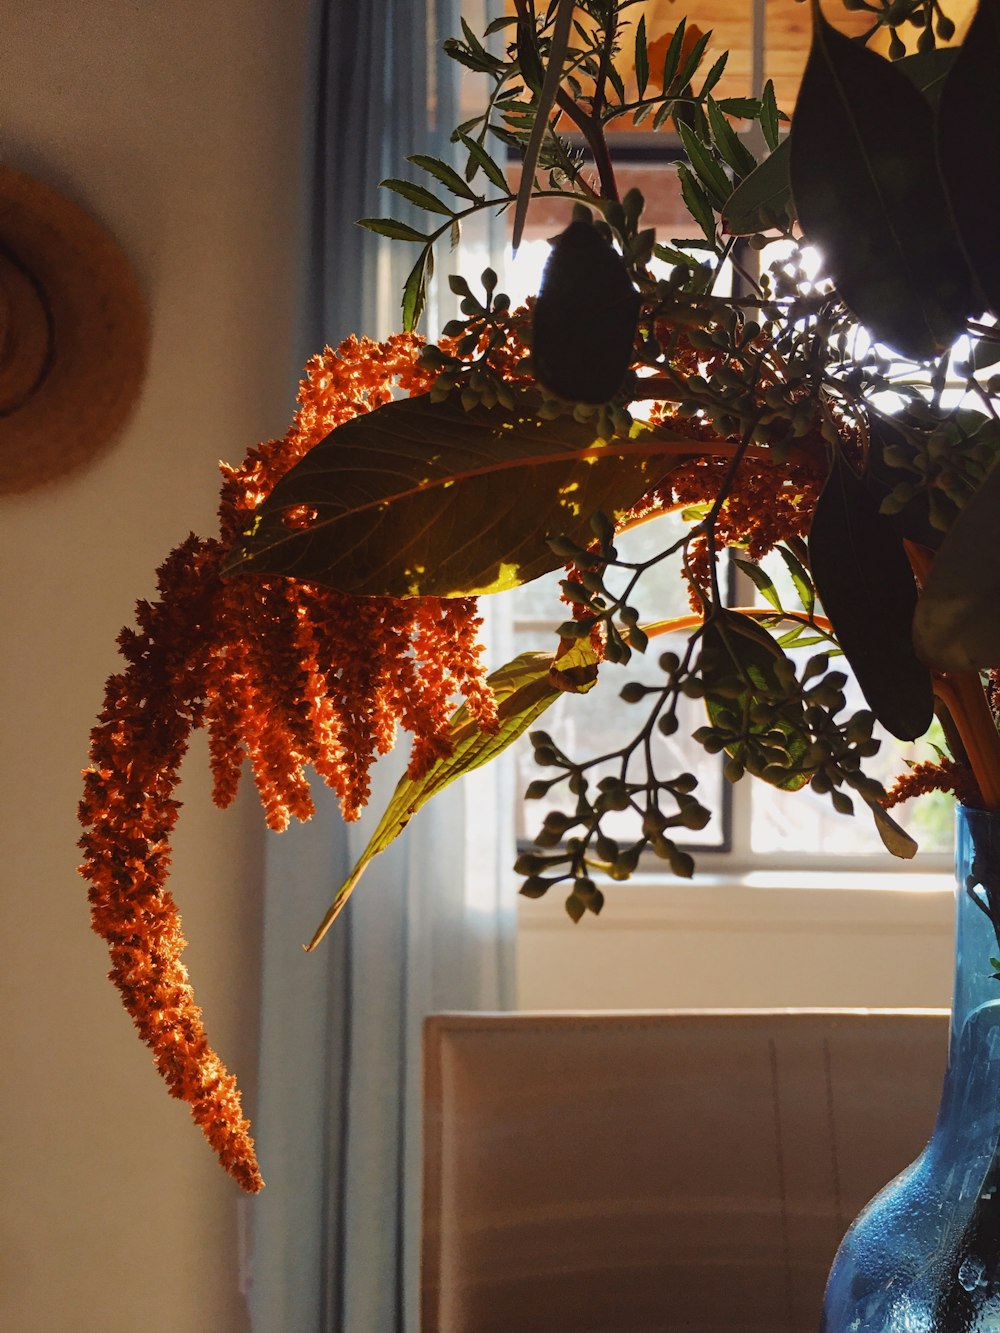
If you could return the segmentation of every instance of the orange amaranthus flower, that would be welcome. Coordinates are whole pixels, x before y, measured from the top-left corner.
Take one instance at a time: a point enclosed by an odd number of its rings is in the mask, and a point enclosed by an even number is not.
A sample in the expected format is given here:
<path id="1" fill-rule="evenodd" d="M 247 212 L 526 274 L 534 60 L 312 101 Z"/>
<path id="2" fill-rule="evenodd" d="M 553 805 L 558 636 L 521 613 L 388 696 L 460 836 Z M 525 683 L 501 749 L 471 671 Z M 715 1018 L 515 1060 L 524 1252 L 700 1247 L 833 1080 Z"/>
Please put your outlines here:
<path id="1" fill-rule="evenodd" d="M 890 808 L 917 796 L 936 790 L 952 792 L 958 801 L 966 805 L 979 806 L 982 800 L 974 774 L 969 766 L 952 758 L 942 757 L 938 762 L 927 761 L 915 764 L 897 778 L 882 801 L 883 807 Z"/>
<path id="2" fill-rule="evenodd" d="M 369 794 L 368 771 L 376 756 L 391 750 L 399 724 L 414 735 L 409 772 L 417 776 L 448 746 L 444 736 L 453 697 L 461 694 L 484 729 L 496 728 L 495 704 L 481 662 L 475 600 L 360 598 L 284 578 L 219 577 L 229 547 L 279 478 L 316 443 L 345 421 L 390 401 L 395 388 L 418 394 L 430 388 L 431 376 L 417 365 L 420 339 L 399 334 L 383 343 L 353 338 L 309 361 L 294 421 L 285 436 L 254 448 L 241 468 L 224 467 L 218 538 L 189 536 L 158 570 L 158 600 L 137 606 L 137 629 L 124 629 L 118 643 L 127 666 L 107 683 L 103 712 L 94 730 L 80 814 L 93 927 L 109 945 L 112 978 L 172 1095 L 185 1100 L 228 1172 L 249 1192 L 263 1186 L 235 1081 L 210 1046 L 181 955 L 184 943 L 177 907 L 166 886 L 180 767 L 192 730 L 206 728 L 217 804 L 233 801 L 245 758 L 249 760 L 270 827 L 279 830 L 314 813 L 305 771 L 310 763 L 337 794 L 345 819 L 356 819 Z"/>

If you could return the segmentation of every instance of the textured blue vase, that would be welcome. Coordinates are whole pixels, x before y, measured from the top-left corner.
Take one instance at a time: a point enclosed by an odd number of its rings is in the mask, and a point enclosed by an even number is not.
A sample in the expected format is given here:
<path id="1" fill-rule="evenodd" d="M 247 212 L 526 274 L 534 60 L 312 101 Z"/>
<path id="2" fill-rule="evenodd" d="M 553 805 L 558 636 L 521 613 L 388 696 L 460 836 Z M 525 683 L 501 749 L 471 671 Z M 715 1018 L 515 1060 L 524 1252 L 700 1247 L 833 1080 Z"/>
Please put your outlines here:
<path id="1" fill-rule="evenodd" d="M 1000 921 L 1000 815 L 959 809 L 956 859 L 958 896 L 955 985 L 948 1062 L 940 1107 L 932 1138 L 923 1154 L 861 1212 L 840 1247 L 828 1282 L 821 1333 L 1000 1333 L 1000 986 L 990 960 L 1000 955 L 995 921 Z"/>

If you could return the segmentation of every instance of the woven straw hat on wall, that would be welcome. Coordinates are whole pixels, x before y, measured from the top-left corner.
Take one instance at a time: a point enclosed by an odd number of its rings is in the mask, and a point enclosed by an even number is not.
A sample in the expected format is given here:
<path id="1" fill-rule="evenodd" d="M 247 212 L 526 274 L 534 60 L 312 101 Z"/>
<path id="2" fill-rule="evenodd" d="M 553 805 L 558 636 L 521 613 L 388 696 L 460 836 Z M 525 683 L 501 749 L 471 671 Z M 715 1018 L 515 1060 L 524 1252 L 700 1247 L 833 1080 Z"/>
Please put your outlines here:
<path id="1" fill-rule="evenodd" d="M 0 493 L 24 492 L 63 475 L 94 457 L 120 433 L 136 401 L 145 373 L 149 339 L 149 324 L 145 303 L 132 269 L 115 241 L 90 215 L 44 183 L 0 165 Z"/>

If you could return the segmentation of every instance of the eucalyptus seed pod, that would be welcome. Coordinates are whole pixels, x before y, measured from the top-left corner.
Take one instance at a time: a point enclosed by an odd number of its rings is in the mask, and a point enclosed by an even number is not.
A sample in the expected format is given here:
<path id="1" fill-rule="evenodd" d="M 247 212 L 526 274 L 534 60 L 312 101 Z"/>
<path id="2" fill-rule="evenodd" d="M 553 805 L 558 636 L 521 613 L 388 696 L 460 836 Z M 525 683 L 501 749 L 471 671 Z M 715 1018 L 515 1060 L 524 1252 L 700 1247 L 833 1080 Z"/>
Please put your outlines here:
<path id="1" fill-rule="evenodd" d="M 621 390 L 629 368 L 641 300 L 619 255 L 601 236 L 594 224 L 577 220 L 555 239 L 545 267 L 533 317 L 532 349 L 535 378 L 549 392 L 572 402 L 602 404 Z"/>

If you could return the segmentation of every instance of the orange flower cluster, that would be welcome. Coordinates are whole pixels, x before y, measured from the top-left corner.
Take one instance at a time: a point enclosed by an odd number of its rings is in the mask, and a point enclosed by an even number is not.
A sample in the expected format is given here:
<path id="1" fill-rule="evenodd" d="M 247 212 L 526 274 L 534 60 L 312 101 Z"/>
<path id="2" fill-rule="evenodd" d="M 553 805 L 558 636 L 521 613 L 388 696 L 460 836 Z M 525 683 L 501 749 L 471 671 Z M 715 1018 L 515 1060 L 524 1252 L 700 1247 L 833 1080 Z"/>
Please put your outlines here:
<path id="1" fill-rule="evenodd" d="M 176 903 L 165 887 L 170 861 L 170 837 L 181 806 L 175 794 L 190 732 L 207 729 L 216 803 L 227 806 L 235 796 L 244 760 L 249 760 L 270 827 L 279 829 L 314 812 L 305 771 L 310 763 L 337 794 L 346 819 L 356 818 L 369 794 L 368 773 L 372 760 L 392 747 L 399 724 L 414 735 L 410 774 L 418 774 L 448 747 L 445 732 L 454 697 L 461 694 L 484 730 L 497 728 L 495 704 L 481 663 L 475 600 L 359 598 L 283 578 L 219 577 L 222 560 L 254 510 L 290 466 L 339 424 L 390 401 L 395 387 L 418 394 L 431 380 L 416 364 L 420 341 L 404 334 L 380 343 L 352 338 L 310 361 L 300 392 L 299 409 L 286 436 L 253 449 L 241 468 L 224 468 L 219 539 L 187 538 L 159 569 L 157 601 L 138 604 L 136 630 L 124 629 L 119 641 L 127 669 L 108 680 L 103 710 L 94 729 L 80 814 L 93 927 L 109 943 L 112 979 L 172 1094 L 186 1101 L 226 1169 L 246 1191 L 263 1187 L 235 1082 L 208 1042 L 181 956 L 184 945 Z"/>
<path id="2" fill-rule="evenodd" d="M 952 758 L 944 757 L 936 762 L 927 761 L 912 765 L 906 772 L 897 778 L 881 803 L 884 808 L 890 808 L 913 798 L 936 790 L 952 792 L 960 803 L 977 807 L 982 803 L 978 784 L 970 767 Z"/>
<path id="3" fill-rule="evenodd" d="M 806 537 L 827 470 L 821 465 L 803 461 L 776 463 L 751 455 L 740 461 L 729 493 L 716 520 L 716 539 L 719 550 L 728 545 L 743 544 L 751 561 L 760 559 L 779 543 L 792 537 Z M 674 468 L 648 498 L 652 507 L 665 509 L 711 503 L 715 500 L 732 466 L 728 458 L 705 455 Z M 710 583 L 709 550 L 707 539 L 699 534 L 688 546 L 688 567 L 694 583 L 690 593 L 695 609 L 701 609 L 700 591 Z"/>

